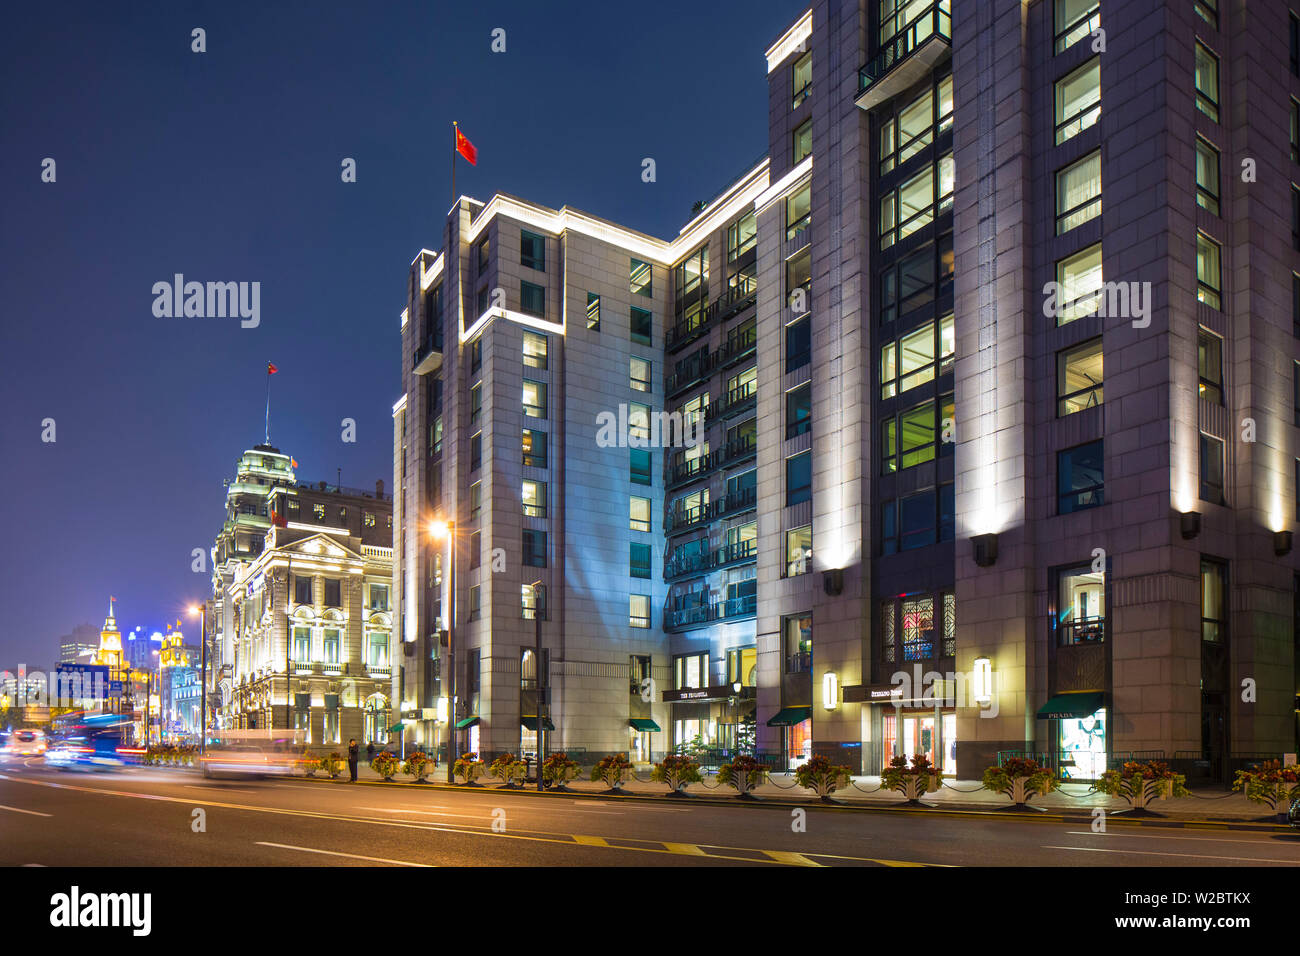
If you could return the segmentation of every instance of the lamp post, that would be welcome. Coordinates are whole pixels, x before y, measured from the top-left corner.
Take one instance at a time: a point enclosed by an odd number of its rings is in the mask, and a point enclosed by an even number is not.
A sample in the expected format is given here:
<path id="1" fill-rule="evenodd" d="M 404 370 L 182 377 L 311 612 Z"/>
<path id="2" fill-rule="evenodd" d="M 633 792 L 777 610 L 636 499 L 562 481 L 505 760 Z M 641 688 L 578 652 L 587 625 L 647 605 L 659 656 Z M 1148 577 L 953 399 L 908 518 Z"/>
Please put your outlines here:
<path id="1" fill-rule="evenodd" d="M 545 756 L 544 739 L 545 728 L 544 723 L 545 717 L 543 672 L 542 625 L 542 603 L 541 594 L 543 585 L 540 580 L 532 583 L 534 602 L 535 636 L 535 665 L 537 712 L 537 772 L 536 783 L 538 791 L 544 791 L 545 787 L 543 778 L 542 765 Z"/>
<path id="2" fill-rule="evenodd" d="M 205 751 L 207 720 L 207 693 L 206 678 L 207 664 L 206 617 L 207 601 L 189 608 L 190 616 L 198 616 L 200 620 L 200 637 L 201 645 L 200 718 L 199 733 L 200 737 L 199 750 L 201 756 Z"/>
<path id="3" fill-rule="evenodd" d="M 429 526 L 430 535 L 435 540 L 447 539 L 450 546 L 448 621 L 448 640 L 447 661 L 449 674 L 447 678 L 448 694 L 447 749 L 447 783 L 454 784 L 455 741 L 457 716 L 456 699 L 455 640 L 456 600 L 456 575 L 457 553 L 455 538 L 455 521 L 435 520 Z"/>

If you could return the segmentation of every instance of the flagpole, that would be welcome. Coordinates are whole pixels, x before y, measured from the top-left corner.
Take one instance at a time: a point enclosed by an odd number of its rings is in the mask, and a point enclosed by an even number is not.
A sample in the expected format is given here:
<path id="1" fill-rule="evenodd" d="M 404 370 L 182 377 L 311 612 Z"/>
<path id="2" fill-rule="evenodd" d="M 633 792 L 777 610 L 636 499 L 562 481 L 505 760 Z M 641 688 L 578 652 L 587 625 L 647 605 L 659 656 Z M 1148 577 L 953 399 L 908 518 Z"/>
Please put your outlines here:
<path id="1" fill-rule="evenodd" d="M 455 175 L 457 146 L 457 138 L 456 134 L 458 127 L 457 121 L 453 121 L 453 144 L 452 157 L 451 180 L 452 201 L 453 207 L 456 202 Z"/>
<path id="2" fill-rule="evenodd" d="M 265 437 L 265 444 L 269 446 L 269 407 L 271 374 L 270 369 L 271 365 L 268 361 L 267 368 L 267 387 L 266 410 Z"/>

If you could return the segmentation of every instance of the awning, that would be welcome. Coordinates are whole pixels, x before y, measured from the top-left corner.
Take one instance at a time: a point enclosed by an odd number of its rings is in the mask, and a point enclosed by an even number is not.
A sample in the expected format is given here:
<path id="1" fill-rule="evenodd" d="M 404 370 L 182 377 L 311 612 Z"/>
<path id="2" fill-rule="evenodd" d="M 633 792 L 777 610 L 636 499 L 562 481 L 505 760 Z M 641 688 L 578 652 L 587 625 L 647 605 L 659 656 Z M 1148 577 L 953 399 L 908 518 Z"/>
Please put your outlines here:
<path id="1" fill-rule="evenodd" d="M 777 714 L 767 721 L 767 726 L 793 726 L 811 717 L 811 706 L 802 706 L 800 707 L 791 707 L 780 710 Z"/>
<path id="2" fill-rule="evenodd" d="M 389 732 L 401 731 L 403 729 L 404 725 L 401 721 L 387 728 Z"/>
<path id="3" fill-rule="evenodd" d="M 641 718 L 631 718 L 628 725 L 634 730 L 640 732 L 660 732 L 661 729 L 656 722 L 651 719 Z"/>
<path id="4" fill-rule="evenodd" d="M 480 718 L 476 715 L 474 715 L 463 719 L 457 722 L 455 726 L 459 729 L 463 729 L 474 725 L 478 723 Z"/>
<path id="5" fill-rule="evenodd" d="M 1037 719 L 1070 719 L 1090 716 L 1105 705 L 1105 696 L 1103 692 L 1078 692 L 1055 695 L 1037 710 Z"/>
<path id="6" fill-rule="evenodd" d="M 521 723 L 524 728 L 530 731 L 537 731 L 537 716 L 526 716 L 521 718 Z M 543 729 L 550 731 L 555 730 L 555 727 L 549 717 L 543 719 Z"/>

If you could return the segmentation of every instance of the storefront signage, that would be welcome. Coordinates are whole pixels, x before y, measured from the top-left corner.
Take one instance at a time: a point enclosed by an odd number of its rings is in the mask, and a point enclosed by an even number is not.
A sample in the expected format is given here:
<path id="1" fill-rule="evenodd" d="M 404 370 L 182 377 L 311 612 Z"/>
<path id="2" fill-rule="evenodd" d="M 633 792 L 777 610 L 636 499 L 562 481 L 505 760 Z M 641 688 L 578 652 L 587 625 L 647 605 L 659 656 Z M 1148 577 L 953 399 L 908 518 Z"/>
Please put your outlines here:
<path id="1" fill-rule="evenodd" d="M 663 702 L 698 701 L 724 699 L 735 695 L 732 686 L 728 685 L 716 685 L 699 688 L 690 688 L 674 690 L 666 690 L 661 693 Z"/>

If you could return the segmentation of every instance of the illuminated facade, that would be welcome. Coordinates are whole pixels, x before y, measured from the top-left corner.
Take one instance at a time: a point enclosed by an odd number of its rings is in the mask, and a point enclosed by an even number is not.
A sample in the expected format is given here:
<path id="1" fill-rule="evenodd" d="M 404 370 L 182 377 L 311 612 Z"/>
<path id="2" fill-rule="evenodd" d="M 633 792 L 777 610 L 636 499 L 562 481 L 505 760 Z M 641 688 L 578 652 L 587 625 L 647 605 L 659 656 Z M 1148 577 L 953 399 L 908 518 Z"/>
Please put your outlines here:
<path id="1" fill-rule="evenodd" d="M 769 154 L 665 242 L 570 209 L 553 210 L 504 195 L 456 201 L 437 250 L 413 261 L 402 315 L 403 391 L 394 409 L 395 588 L 403 649 L 398 685 L 411 739 L 437 741 L 450 583 L 447 546 L 427 533 L 433 518 L 457 522 L 456 641 L 462 749 L 528 750 L 535 581 L 541 581 L 555 748 L 654 751 L 692 742 L 729 750 L 754 733 L 758 750 L 787 765 L 818 752 L 870 774 L 895 755 L 926 755 L 947 772 L 975 778 L 1002 753 L 1031 752 L 1085 778 L 1128 757 L 1166 759 L 1192 775 L 1224 776 L 1241 756 L 1296 752 L 1296 557 L 1294 551 L 1299 410 L 1300 226 L 1275 211 L 1300 208 L 1300 122 L 1300 53 L 1286 50 L 1286 10 L 1221 22 L 1216 3 L 971 0 L 871 0 L 846 6 L 818 1 L 768 48 Z M 703 445 L 641 448 L 661 413 L 704 425 Z M 1241 179 L 1227 143 L 1245 141 L 1258 168 L 1289 173 Z M 601 414 L 615 415 L 628 441 L 601 441 Z M 1239 44 L 1263 53 L 1232 59 Z"/>

